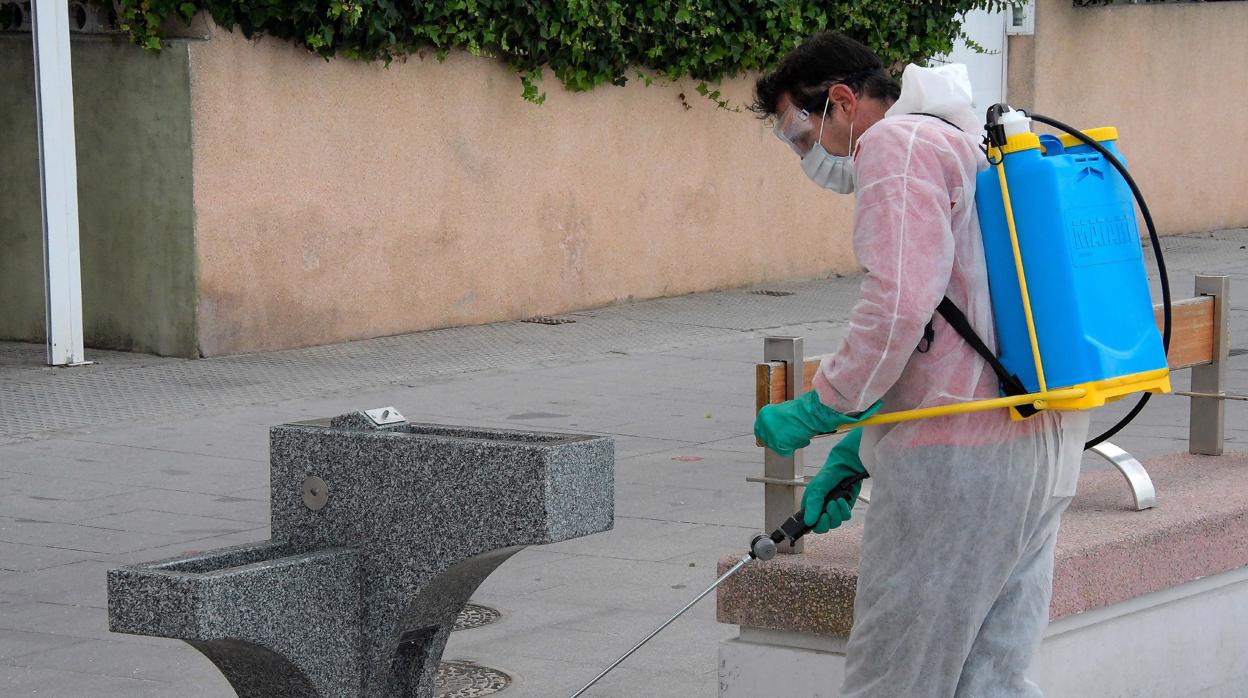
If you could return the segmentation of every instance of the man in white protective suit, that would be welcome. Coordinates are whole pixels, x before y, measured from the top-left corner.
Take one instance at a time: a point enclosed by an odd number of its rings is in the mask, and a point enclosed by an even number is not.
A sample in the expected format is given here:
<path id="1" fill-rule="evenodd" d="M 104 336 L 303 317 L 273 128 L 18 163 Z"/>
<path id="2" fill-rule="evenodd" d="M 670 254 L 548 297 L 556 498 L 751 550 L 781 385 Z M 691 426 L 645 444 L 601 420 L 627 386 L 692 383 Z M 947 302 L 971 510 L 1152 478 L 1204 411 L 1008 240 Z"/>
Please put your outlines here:
<path id="1" fill-rule="evenodd" d="M 891 412 L 999 397 L 998 378 L 985 360 L 936 311 L 946 296 L 989 348 L 996 346 L 987 275 L 975 204 L 976 173 L 988 166 L 980 148 L 984 119 L 974 114 L 965 66 L 906 67 L 899 88 L 872 50 L 841 34 L 830 32 L 812 36 L 757 82 L 754 110 L 774 122 L 775 134 L 799 156 L 802 171 L 818 186 L 856 197 L 852 245 L 865 274 L 842 346 L 823 360 L 809 394 L 760 411 L 754 431 L 765 444 L 782 455 L 807 445 L 812 437 L 882 410 Z M 1000 409 L 856 429 L 838 443 L 803 496 L 808 524 L 823 533 L 849 518 L 853 500 L 823 500 L 841 481 L 865 470 L 873 477 L 872 499 L 866 510 L 852 632 L 848 644 L 843 695 L 850 698 L 1005 697 L 1042 695 L 1024 676 L 1046 628 L 1052 588 L 1054 546 L 1060 519 L 1074 494 L 1088 423 L 1087 413 L 1044 411 L 1019 422 Z"/>

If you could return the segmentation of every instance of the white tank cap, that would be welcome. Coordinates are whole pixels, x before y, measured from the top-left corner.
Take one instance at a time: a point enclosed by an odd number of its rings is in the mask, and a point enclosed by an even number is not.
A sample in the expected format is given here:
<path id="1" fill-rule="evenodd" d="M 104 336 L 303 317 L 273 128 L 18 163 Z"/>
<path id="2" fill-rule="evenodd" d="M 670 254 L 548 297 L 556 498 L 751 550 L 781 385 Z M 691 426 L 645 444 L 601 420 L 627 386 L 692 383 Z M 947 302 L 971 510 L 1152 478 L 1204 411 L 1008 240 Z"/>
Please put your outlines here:
<path id="1" fill-rule="evenodd" d="M 1031 119 L 1020 111 L 1016 110 L 1011 110 L 1000 115 L 997 122 L 1004 130 L 1005 136 L 1008 137 L 1032 131 L 1031 130 Z"/>

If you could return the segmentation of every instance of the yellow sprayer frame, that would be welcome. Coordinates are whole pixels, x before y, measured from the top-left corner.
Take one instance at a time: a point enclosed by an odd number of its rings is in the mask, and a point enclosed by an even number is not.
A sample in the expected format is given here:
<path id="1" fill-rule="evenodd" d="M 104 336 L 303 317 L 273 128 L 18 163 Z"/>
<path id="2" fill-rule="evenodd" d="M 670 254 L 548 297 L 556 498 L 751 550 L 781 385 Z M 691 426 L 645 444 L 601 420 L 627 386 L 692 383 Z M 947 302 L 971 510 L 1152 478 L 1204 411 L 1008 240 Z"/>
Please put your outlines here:
<path id="1" fill-rule="evenodd" d="M 1004 165 L 1005 154 L 1042 147 L 1035 133 L 1023 133 L 1009 137 L 1004 148 L 990 148 L 988 158 L 998 172 L 1005 212 L 1034 363 L 1040 391 L 1033 393 L 879 414 L 861 421 L 841 426 L 833 433 L 843 433 L 862 426 L 893 423 L 949 415 L 1030 405 L 1036 409 L 1082 410 L 1094 408 L 1136 392 L 1170 393 L 1169 367 L 1052 390 L 1048 390 L 1036 331 Z M 1094 129 L 1084 132 L 1101 141 L 1111 134 L 1116 139 L 1116 129 Z M 1011 410 L 1011 417 L 1016 420 L 1024 419 L 1016 410 Z"/>

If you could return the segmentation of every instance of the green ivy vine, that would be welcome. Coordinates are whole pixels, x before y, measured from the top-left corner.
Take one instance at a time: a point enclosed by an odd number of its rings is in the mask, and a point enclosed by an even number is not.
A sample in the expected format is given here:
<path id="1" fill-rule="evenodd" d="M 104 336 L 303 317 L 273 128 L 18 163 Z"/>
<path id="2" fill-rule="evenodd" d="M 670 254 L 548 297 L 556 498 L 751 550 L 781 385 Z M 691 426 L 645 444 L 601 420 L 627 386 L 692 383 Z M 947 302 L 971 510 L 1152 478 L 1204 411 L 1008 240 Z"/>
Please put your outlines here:
<path id="1" fill-rule="evenodd" d="M 504 61 L 519 74 L 524 99 L 540 104 L 546 98 L 539 85 L 545 67 L 569 90 L 586 91 L 605 84 L 623 85 L 630 79 L 698 80 L 698 92 L 725 107 L 727 103 L 710 85 L 745 72 L 767 69 L 808 35 L 832 27 L 872 46 L 888 66 L 916 62 L 950 51 L 961 32 L 959 17 L 972 9 L 1007 7 L 1011 0 L 297 0 L 118 0 L 120 26 L 139 46 L 158 51 L 162 44 L 161 25 L 174 18 L 189 22 L 198 11 L 208 12 L 217 24 L 251 37 L 262 35 L 288 39 L 325 58 L 340 56 L 367 61 L 390 61 L 424 49 L 434 49 L 441 60 L 454 48 Z"/>

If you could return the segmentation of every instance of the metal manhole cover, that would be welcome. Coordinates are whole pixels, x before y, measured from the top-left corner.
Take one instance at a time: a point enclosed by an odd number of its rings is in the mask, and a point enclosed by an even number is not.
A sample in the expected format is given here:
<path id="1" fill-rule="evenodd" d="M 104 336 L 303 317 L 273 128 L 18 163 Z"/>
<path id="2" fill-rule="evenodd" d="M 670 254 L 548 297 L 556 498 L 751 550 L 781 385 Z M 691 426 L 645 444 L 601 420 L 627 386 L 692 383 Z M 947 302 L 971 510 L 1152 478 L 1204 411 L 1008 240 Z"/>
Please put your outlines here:
<path id="1" fill-rule="evenodd" d="M 501 614 L 498 610 L 484 606 L 470 603 L 465 606 L 458 615 L 454 625 L 453 630 L 457 631 L 481 627 L 500 620 Z"/>
<path id="2" fill-rule="evenodd" d="M 440 663 L 434 682 L 434 694 L 436 698 L 472 698 L 494 694 L 504 690 L 511 684 L 511 677 L 499 670 L 465 661 L 448 661 Z"/>
<path id="3" fill-rule="evenodd" d="M 795 295 L 795 292 L 791 291 L 769 290 L 754 290 L 749 292 L 756 295 L 775 297 L 783 297 Z"/>
<path id="4" fill-rule="evenodd" d="M 520 321 L 526 323 L 549 325 L 557 325 L 572 324 L 577 321 L 573 319 L 564 317 L 537 316 Z"/>

